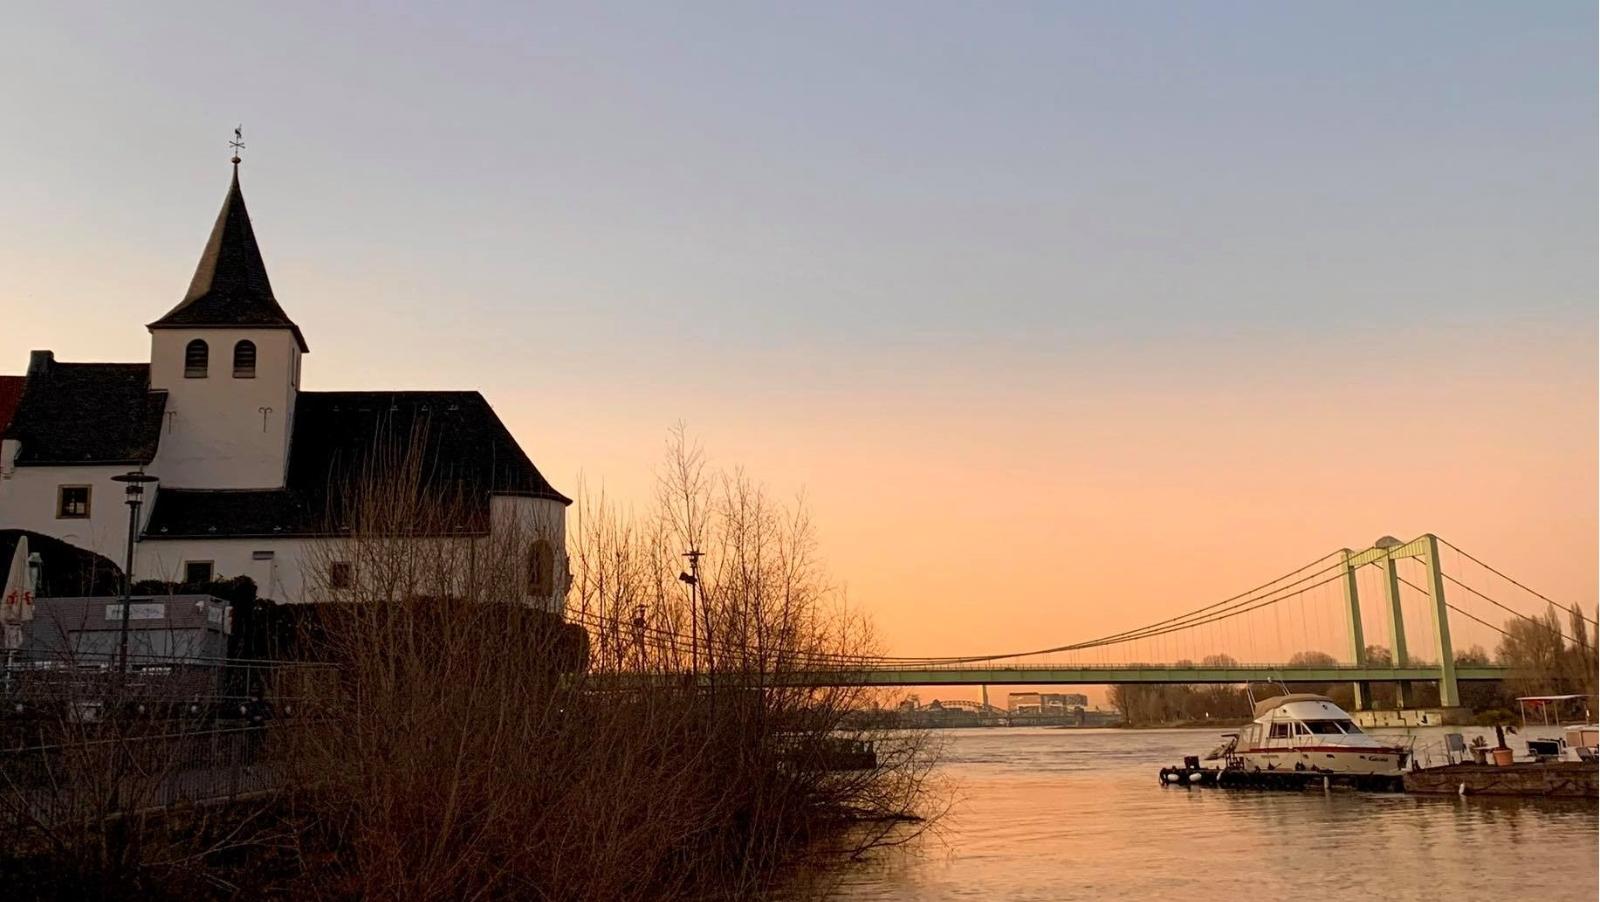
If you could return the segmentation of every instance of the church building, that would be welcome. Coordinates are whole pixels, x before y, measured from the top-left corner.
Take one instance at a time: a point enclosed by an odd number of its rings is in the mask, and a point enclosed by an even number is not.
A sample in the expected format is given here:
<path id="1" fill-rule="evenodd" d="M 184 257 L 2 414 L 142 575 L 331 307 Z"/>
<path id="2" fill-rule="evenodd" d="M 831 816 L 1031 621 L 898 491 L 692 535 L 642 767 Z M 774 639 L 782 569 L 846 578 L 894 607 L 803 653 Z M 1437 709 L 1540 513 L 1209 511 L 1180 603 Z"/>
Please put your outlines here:
<path id="1" fill-rule="evenodd" d="M 98 554 L 122 568 L 130 540 L 125 484 L 113 478 L 136 470 L 156 479 L 146 490 L 133 544 L 135 578 L 191 583 L 248 575 L 264 599 L 308 603 L 351 582 L 353 562 L 341 560 L 340 492 L 374 460 L 409 452 L 425 486 L 460 500 L 449 534 L 489 541 L 497 535 L 528 535 L 524 601 L 559 612 L 567 584 L 564 532 L 566 498 L 545 479 L 481 394 L 474 391 L 308 391 L 301 389 L 307 338 L 275 297 L 240 187 L 236 156 L 233 179 L 182 301 L 146 326 L 152 339 L 148 363 L 60 362 L 50 350 L 32 351 L 25 376 L 0 376 L 0 528 L 44 534 Z"/>

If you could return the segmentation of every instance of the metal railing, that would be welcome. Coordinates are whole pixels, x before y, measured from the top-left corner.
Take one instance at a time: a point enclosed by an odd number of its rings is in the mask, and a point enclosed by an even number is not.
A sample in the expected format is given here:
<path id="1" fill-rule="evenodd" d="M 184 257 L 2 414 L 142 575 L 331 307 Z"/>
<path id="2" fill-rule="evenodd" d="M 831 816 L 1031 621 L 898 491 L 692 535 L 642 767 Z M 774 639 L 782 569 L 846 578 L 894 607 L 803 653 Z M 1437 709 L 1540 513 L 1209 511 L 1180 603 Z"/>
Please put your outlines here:
<path id="1" fill-rule="evenodd" d="M 307 704 L 316 697 L 327 696 L 339 677 L 336 665 L 318 663 L 130 654 L 125 670 L 114 653 L 16 655 L 0 664 L 0 722 L 40 710 L 77 709 L 85 716 L 94 717 L 96 710 L 144 709 L 143 713 L 180 714 L 227 717 L 227 709 L 251 701 L 265 700 L 277 708 Z"/>
<path id="2" fill-rule="evenodd" d="M 223 803 L 265 794 L 283 785 L 284 765 L 269 753 L 266 727 L 254 726 L 110 737 L 0 750 L 0 832 L 32 828 L 52 831 L 75 826 L 93 826 L 110 819 L 178 807 Z"/>

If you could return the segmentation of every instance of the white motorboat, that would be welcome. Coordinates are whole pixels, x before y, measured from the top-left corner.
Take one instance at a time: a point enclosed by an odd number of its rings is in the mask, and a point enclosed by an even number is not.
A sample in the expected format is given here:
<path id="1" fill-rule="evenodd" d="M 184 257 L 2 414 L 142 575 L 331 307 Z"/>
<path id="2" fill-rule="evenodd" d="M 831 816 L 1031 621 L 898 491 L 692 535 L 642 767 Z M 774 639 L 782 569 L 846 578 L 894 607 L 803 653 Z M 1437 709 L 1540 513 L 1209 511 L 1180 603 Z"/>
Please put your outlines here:
<path id="1" fill-rule="evenodd" d="M 1563 731 L 1563 742 L 1566 760 L 1593 762 L 1600 758 L 1600 724 L 1568 724 Z"/>
<path id="2" fill-rule="evenodd" d="M 1366 775 L 1402 773 L 1407 755 L 1406 749 L 1383 742 L 1363 732 L 1343 709 L 1324 695 L 1295 693 L 1267 699 L 1256 704 L 1253 723 L 1241 729 L 1221 751 L 1229 766 L 1251 771 L 1306 771 L 1320 773 Z"/>
<path id="3" fill-rule="evenodd" d="M 1561 726 L 1562 734 L 1559 739 L 1529 738 L 1528 745 L 1530 755 L 1540 760 L 1560 760 L 1594 762 L 1600 755 L 1600 726 L 1592 721 L 1591 696 L 1575 694 L 1518 697 L 1517 701 L 1524 731 L 1533 726 L 1553 727 L 1561 723 L 1562 715 L 1580 711 L 1585 720 Z M 1530 709 L 1536 713 L 1537 719 L 1530 724 Z"/>

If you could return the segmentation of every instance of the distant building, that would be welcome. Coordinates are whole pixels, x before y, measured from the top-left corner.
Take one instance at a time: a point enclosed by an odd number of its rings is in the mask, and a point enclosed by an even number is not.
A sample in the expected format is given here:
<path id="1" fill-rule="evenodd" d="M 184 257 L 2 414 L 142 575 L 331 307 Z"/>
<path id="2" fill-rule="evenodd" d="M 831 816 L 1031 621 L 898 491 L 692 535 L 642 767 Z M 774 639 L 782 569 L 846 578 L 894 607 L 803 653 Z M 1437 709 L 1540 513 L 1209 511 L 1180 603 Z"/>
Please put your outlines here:
<path id="1" fill-rule="evenodd" d="M 1088 701 L 1086 695 L 1075 693 L 1056 693 L 1023 692 L 1008 694 L 1008 711 L 1014 715 L 1063 715 L 1080 711 L 1087 707 Z"/>

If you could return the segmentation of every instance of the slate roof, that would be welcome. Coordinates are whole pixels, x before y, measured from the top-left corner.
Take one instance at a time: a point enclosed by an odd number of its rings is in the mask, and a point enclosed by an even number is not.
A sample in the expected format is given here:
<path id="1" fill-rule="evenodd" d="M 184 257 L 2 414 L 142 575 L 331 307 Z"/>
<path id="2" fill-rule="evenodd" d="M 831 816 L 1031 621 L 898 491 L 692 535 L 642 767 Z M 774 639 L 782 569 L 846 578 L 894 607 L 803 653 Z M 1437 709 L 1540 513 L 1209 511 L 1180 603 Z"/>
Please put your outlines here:
<path id="1" fill-rule="evenodd" d="M 107 464 L 145 465 L 154 459 L 168 394 L 150 390 L 148 364 L 62 363 L 52 361 L 30 373 L 14 416 L 4 431 L 4 438 L 20 440 L 21 444 L 16 465 Z"/>
<path id="2" fill-rule="evenodd" d="M 297 398 L 285 489 L 249 491 L 171 489 L 160 486 L 145 534 L 146 538 L 307 536 L 338 534 L 344 523 L 338 504 L 343 487 L 360 482 L 373 468 L 390 468 L 415 446 L 421 466 L 420 480 L 429 489 L 460 493 L 465 502 L 450 532 L 486 532 L 490 495 L 507 494 L 571 502 L 546 481 L 480 393 L 467 391 L 420 391 L 416 392 L 300 392 Z"/>
<path id="3" fill-rule="evenodd" d="M 216 328 L 288 328 L 292 331 L 302 351 L 308 351 L 304 336 L 275 299 L 239 184 L 237 166 L 233 180 L 198 264 L 189 289 L 181 302 L 161 318 L 149 324 L 150 329 L 199 327 Z"/>

